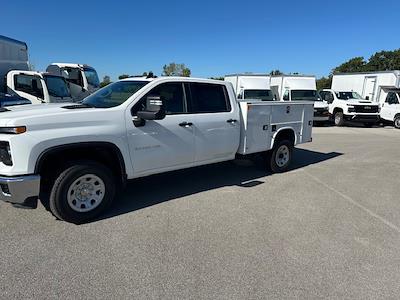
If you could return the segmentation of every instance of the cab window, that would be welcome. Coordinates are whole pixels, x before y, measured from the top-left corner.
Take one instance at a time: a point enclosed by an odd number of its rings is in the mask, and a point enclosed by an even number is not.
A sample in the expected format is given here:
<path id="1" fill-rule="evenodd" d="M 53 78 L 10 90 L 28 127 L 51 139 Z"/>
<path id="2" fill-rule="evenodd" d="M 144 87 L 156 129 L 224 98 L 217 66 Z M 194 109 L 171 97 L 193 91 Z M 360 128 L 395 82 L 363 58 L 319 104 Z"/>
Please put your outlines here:
<path id="1" fill-rule="evenodd" d="M 227 112 L 231 111 L 231 107 L 229 99 L 225 85 L 204 83 L 190 83 L 186 85 L 189 89 L 188 94 L 190 94 L 190 102 L 189 113 L 214 113 Z"/>
<path id="2" fill-rule="evenodd" d="M 397 98 L 396 93 L 392 92 L 389 92 L 388 94 L 385 102 L 387 102 L 389 104 L 399 104 L 399 102 Z"/>
<path id="3" fill-rule="evenodd" d="M 27 93 L 43 99 L 44 97 L 42 84 L 40 78 L 37 76 L 21 74 L 15 74 L 14 77 L 15 89 L 22 92 L 26 92 Z"/>
<path id="4" fill-rule="evenodd" d="M 185 95 L 183 91 L 183 83 L 165 83 L 159 85 L 154 88 L 138 101 L 132 110 L 132 115 L 136 115 L 137 112 L 146 109 L 146 101 L 148 96 L 159 96 L 163 102 L 165 106 L 166 114 L 169 115 L 187 113 Z"/>
<path id="5" fill-rule="evenodd" d="M 283 96 L 283 100 L 285 101 L 289 101 L 290 100 L 289 97 L 289 90 L 285 90 L 285 92 Z"/>

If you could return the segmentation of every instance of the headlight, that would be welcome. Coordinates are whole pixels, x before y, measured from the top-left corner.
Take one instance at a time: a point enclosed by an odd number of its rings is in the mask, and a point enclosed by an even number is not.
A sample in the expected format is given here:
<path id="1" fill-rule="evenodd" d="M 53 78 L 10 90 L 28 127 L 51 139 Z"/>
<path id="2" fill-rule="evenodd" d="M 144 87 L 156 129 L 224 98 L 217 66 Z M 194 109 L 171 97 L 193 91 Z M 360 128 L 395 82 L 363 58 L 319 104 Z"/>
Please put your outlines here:
<path id="1" fill-rule="evenodd" d="M 0 134 L 21 134 L 26 132 L 27 130 L 25 126 L 19 126 L 17 127 L 0 127 Z"/>
<path id="2" fill-rule="evenodd" d="M 11 155 L 11 151 L 9 143 L 7 142 L 2 141 L 1 143 L 0 141 L 0 162 L 8 166 L 12 166 L 13 164 Z"/>

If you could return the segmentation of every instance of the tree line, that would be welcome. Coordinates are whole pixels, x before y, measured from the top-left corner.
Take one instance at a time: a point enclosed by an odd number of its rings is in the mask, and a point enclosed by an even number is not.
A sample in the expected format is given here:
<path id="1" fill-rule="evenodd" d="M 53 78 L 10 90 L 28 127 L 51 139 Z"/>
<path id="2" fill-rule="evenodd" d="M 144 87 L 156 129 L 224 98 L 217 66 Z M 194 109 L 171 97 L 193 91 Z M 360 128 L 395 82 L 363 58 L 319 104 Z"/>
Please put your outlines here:
<path id="1" fill-rule="evenodd" d="M 326 77 L 319 78 L 317 81 L 317 89 L 330 88 L 333 75 L 339 73 L 366 72 L 370 72 L 392 70 L 400 70 L 400 49 L 390 51 L 381 51 L 374 54 L 367 60 L 363 57 L 356 57 L 352 58 L 331 70 L 330 74 Z M 173 62 L 163 66 L 162 76 L 176 76 L 191 77 L 191 70 L 185 64 Z M 149 72 L 145 72 L 140 75 L 135 75 L 123 74 L 118 77 L 120 79 L 142 76 L 147 77 L 154 77 L 154 73 L 150 70 Z M 110 76 L 106 75 L 100 84 L 101 88 L 111 82 Z M 280 70 L 276 69 L 268 73 L 271 75 L 279 75 L 283 74 Z M 211 79 L 224 80 L 224 77 L 211 77 Z M 295 75 L 300 73 L 290 73 Z"/>

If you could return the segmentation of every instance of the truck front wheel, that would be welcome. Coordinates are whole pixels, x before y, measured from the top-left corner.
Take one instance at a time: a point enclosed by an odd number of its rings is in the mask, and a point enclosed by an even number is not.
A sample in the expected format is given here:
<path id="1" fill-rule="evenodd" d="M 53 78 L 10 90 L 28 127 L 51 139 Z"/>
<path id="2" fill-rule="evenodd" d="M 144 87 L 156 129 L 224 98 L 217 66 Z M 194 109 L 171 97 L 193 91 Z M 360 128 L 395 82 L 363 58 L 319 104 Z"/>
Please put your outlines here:
<path id="1" fill-rule="evenodd" d="M 58 219 L 77 224 L 86 222 L 96 217 L 110 206 L 115 196 L 115 182 L 109 169 L 102 165 L 97 163 L 87 162 L 89 163 L 80 163 L 67 168 L 56 179 L 51 191 L 49 202 L 50 210 Z"/>
<path id="2" fill-rule="evenodd" d="M 397 115 L 394 119 L 394 127 L 398 129 L 400 129 L 400 115 Z"/>
<path id="3" fill-rule="evenodd" d="M 342 112 L 339 111 L 334 114 L 334 122 L 336 126 L 343 126 L 345 121 L 344 118 L 343 112 Z"/>
<path id="4" fill-rule="evenodd" d="M 287 140 L 283 140 L 279 142 L 274 146 L 273 150 L 268 153 L 268 161 L 267 159 L 268 166 L 270 170 L 276 173 L 278 173 L 286 171 L 289 167 L 292 160 L 293 148 L 293 143 Z"/>

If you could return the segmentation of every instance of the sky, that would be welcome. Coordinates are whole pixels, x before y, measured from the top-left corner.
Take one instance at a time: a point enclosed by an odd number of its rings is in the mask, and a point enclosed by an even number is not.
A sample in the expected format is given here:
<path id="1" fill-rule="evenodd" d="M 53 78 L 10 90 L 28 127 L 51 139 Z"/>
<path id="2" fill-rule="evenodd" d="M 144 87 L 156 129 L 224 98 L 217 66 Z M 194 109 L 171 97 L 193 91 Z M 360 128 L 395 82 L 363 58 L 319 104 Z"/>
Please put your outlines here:
<path id="1" fill-rule="evenodd" d="M 37 70 L 43 71 L 51 62 L 67 62 L 86 63 L 96 68 L 100 78 L 108 74 L 115 81 L 120 74 L 136 75 L 151 70 L 157 75 L 161 74 L 163 65 L 173 62 L 183 63 L 190 68 L 194 77 L 215 77 L 227 74 L 247 72 L 266 73 L 278 69 L 286 73 L 295 72 L 314 75 L 318 77 L 328 75 L 333 68 L 355 56 L 369 57 L 377 51 L 400 49 L 400 1 L 390 0 L 384 2 L 367 0 L 361 1 L 344 0 L 322 1 L 315 0 L 251 1 L 188 0 L 184 1 L 117 1 L 48 1 L 16 1 L 6 0 L 1 3 L 0 34 L 27 42 L 30 60 Z"/>

